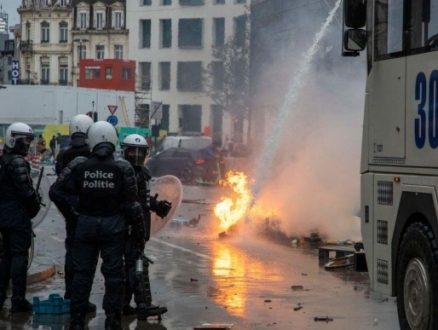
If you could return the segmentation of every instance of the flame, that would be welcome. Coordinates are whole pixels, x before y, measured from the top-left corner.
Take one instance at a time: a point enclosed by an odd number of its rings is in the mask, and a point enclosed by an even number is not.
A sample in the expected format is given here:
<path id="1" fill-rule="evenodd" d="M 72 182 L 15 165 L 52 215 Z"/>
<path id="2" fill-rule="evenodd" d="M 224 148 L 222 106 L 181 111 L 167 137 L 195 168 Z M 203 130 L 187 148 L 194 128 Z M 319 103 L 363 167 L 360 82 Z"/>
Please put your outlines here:
<path id="1" fill-rule="evenodd" d="M 252 197 L 251 191 L 248 187 L 248 178 L 244 173 L 231 171 L 226 174 L 226 179 L 219 181 L 221 185 L 230 187 L 236 194 L 235 198 L 221 197 L 221 201 L 214 208 L 214 212 L 220 221 L 220 227 L 226 231 L 229 228 L 245 217 L 249 210 Z"/>

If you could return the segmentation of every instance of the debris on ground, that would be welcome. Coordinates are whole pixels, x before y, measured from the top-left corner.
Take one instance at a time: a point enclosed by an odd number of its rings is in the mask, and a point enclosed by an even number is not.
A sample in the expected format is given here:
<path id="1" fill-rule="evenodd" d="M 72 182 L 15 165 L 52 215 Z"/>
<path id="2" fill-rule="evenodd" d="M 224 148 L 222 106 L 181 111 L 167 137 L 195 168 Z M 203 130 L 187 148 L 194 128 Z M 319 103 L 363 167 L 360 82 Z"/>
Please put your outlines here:
<path id="1" fill-rule="evenodd" d="M 192 278 L 190 278 L 190 283 L 194 282 L 198 282 L 198 279 Z"/>
<path id="2" fill-rule="evenodd" d="M 305 288 L 301 285 L 292 285 L 291 287 L 293 291 L 300 291 L 304 289 Z"/>
<path id="3" fill-rule="evenodd" d="M 197 218 L 188 219 L 188 218 L 179 217 L 174 219 L 170 222 L 170 226 L 173 227 L 196 227 L 198 224 L 201 218 L 201 214 L 199 214 Z"/>
<path id="4" fill-rule="evenodd" d="M 339 268 L 343 268 L 347 267 L 354 266 L 354 254 L 351 254 L 346 256 L 338 257 L 331 259 L 328 263 L 324 265 L 325 270 L 330 270 Z"/>
<path id="5" fill-rule="evenodd" d="M 216 323 L 212 324 L 207 323 L 200 325 L 193 328 L 195 330 L 217 330 L 229 330 L 234 325 L 232 324 L 224 324 Z"/>
<path id="6" fill-rule="evenodd" d="M 294 311 L 298 311 L 302 309 L 304 307 L 299 303 L 298 302 L 298 306 L 294 308 Z"/>
<path id="7" fill-rule="evenodd" d="M 266 303 L 269 303 L 273 301 L 270 300 L 268 299 L 263 301 Z"/>
<path id="8" fill-rule="evenodd" d="M 312 232 L 309 237 L 303 237 L 303 239 L 311 244 L 317 244 L 322 242 L 322 238 L 320 237 L 319 232 Z"/>
<path id="9" fill-rule="evenodd" d="M 328 316 L 324 317 L 314 317 L 314 321 L 317 322 L 326 322 L 326 323 L 334 321 L 333 320 L 333 318 L 329 318 Z"/>

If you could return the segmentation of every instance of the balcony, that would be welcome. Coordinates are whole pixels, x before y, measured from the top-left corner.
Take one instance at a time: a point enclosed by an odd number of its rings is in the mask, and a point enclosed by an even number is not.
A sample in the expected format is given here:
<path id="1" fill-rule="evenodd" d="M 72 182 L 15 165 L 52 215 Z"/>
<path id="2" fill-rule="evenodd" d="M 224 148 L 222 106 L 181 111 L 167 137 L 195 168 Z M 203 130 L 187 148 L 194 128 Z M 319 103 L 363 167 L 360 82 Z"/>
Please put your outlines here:
<path id="1" fill-rule="evenodd" d="M 50 83 L 48 79 L 41 79 L 40 84 L 43 85 L 49 85 L 49 83 Z"/>
<path id="2" fill-rule="evenodd" d="M 66 80 L 59 80 L 58 83 L 60 86 L 67 86 L 68 85 L 68 81 Z"/>
<path id="3" fill-rule="evenodd" d="M 31 51 L 33 50 L 33 41 L 31 40 L 21 40 L 20 43 L 19 47 L 22 52 Z"/>

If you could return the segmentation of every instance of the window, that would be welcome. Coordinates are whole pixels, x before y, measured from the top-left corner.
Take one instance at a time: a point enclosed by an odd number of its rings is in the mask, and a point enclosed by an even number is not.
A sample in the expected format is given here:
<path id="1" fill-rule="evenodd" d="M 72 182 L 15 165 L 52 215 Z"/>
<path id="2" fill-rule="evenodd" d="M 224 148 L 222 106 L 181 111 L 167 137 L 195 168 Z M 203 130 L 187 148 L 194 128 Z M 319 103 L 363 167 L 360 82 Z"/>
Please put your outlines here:
<path id="1" fill-rule="evenodd" d="M 85 59 L 86 57 L 86 47 L 85 45 L 81 45 L 79 46 L 78 47 L 78 63 L 79 63 L 81 59 Z"/>
<path id="2" fill-rule="evenodd" d="M 99 79 L 100 77 L 100 68 L 98 67 L 85 67 L 85 79 L 89 80 L 92 79 Z"/>
<path id="3" fill-rule="evenodd" d="M 162 5 L 168 6 L 172 5 L 172 0 L 162 0 Z"/>
<path id="4" fill-rule="evenodd" d="M 177 73 L 177 86 L 178 90 L 183 91 L 200 91 L 202 86 L 201 80 L 202 78 L 202 62 L 178 62 Z"/>
<path id="5" fill-rule="evenodd" d="M 185 133 L 193 132 L 193 133 L 197 132 L 201 132 L 201 124 L 202 106 L 200 105 L 183 105 L 181 106 L 182 118 L 182 131 Z"/>
<path id="6" fill-rule="evenodd" d="M 116 45 L 114 46 L 115 58 L 118 59 L 123 59 L 123 45 Z"/>
<path id="7" fill-rule="evenodd" d="M 246 2 L 246 0 L 236 0 L 236 3 L 241 4 L 245 4 Z"/>
<path id="8" fill-rule="evenodd" d="M 41 43 L 49 43 L 50 41 L 50 24 L 47 22 L 42 22 L 41 25 Z"/>
<path id="9" fill-rule="evenodd" d="M 141 44 L 141 48 L 150 48 L 151 42 L 151 20 L 141 20 L 141 27 L 142 35 Z"/>
<path id="10" fill-rule="evenodd" d="M 163 90 L 169 90 L 170 88 L 171 73 L 170 70 L 170 62 L 160 62 L 160 70 L 161 84 L 160 89 Z"/>
<path id="11" fill-rule="evenodd" d="M 96 45 L 96 59 L 101 60 L 103 60 L 105 57 L 105 49 L 104 45 Z"/>
<path id="12" fill-rule="evenodd" d="M 13 40 L 6 40 L 5 43 L 5 50 L 8 51 L 14 51 L 15 45 L 15 41 Z"/>
<path id="13" fill-rule="evenodd" d="M 81 12 L 79 16 L 80 22 L 80 29 L 83 30 L 87 29 L 88 26 L 87 21 L 87 13 L 82 12 L 82 14 Z"/>
<path id="14" fill-rule="evenodd" d="M 50 76 L 50 68 L 49 64 L 42 64 L 41 69 L 41 84 L 45 84 L 45 85 L 49 84 Z"/>
<path id="15" fill-rule="evenodd" d="M 213 87 L 216 89 L 222 89 L 223 87 L 224 71 L 224 67 L 223 62 L 217 61 L 215 61 L 211 63 L 211 67 L 213 75 Z"/>
<path id="16" fill-rule="evenodd" d="M 152 0 L 142 0 L 142 5 L 147 6 L 148 6 L 152 5 Z"/>
<path id="17" fill-rule="evenodd" d="M 68 41 L 68 23 L 66 22 L 61 22 L 60 25 L 60 43 L 67 43 Z"/>
<path id="18" fill-rule="evenodd" d="M 225 39 L 225 18 L 214 18 L 213 21 L 213 29 L 214 37 L 213 42 L 214 42 L 213 46 L 217 47 L 222 46 L 224 45 Z"/>
<path id="19" fill-rule="evenodd" d="M 30 40 L 31 38 L 31 25 L 28 21 L 26 24 L 26 30 L 27 40 Z"/>
<path id="20" fill-rule="evenodd" d="M 169 117 L 170 105 L 164 105 L 163 103 L 162 108 L 162 114 L 161 125 L 161 129 L 168 131 L 169 131 L 169 122 L 170 118 Z"/>
<path id="21" fill-rule="evenodd" d="M 8 72 L 8 80 L 11 81 L 12 79 L 12 72 L 10 69 Z"/>
<path id="22" fill-rule="evenodd" d="M 108 67 L 105 70 L 105 75 L 106 79 L 112 79 L 113 73 L 113 72 L 112 68 Z"/>
<path id="23" fill-rule="evenodd" d="M 99 30 L 103 29 L 103 13 L 101 12 L 97 12 L 96 15 L 96 19 L 95 28 Z"/>
<path id="24" fill-rule="evenodd" d="M 122 68 L 122 79 L 125 80 L 130 80 L 131 78 L 131 69 L 129 68 Z"/>
<path id="25" fill-rule="evenodd" d="M 225 0 L 215 0 L 214 4 L 225 4 Z"/>
<path id="26" fill-rule="evenodd" d="M 60 3 L 61 6 L 66 6 L 67 4 L 67 0 L 61 0 Z"/>
<path id="27" fill-rule="evenodd" d="M 161 47 L 164 48 L 169 48 L 171 47 L 172 39 L 172 34 L 171 19 L 166 19 L 164 20 L 160 20 L 161 40 Z"/>
<path id="28" fill-rule="evenodd" d="M 438 0 L 422 1 L 383 0 L 375 3 L 374 52 L 376 60 L 381 60 L 438 50 L 438 13 L 436 9 L 438 5 Z"/>
<path id="29" fill-rule="evenodd" d="M 235 18 L 235 35 L 236 45 L 239 46 L 244 46 L 246 37 L 246 26 L 247 16 L 243 15 Z"/>
<path id="30" fill-rule="evenodd" d="M 151 86 L 151 63 L 149 62 L 140 62 L 140 89 L 143 90 L 150 90 Z"/>
<path id="31" fill-rule="evenodd" d="M 178 44 L 180 48 L 189 47 L 202 47 L 202 19 L 179 19 L 179 25 Z"/>
<path id="32" fill-rule="evenodd" d="M 12 65 L 12 57 L 10 56 L 8 56 L 8 65 Z"/>
<path id="33" fill-rule="evenodd" d="M 114 19 L 114 28 L 117 29 L 121 29 L 123 24 L 122 23 L 122 12 L 115 12 Z"/>
<path id="34" fill-rule="evenodd" d="M 68 79 L 68 65 L 60 65 L 59 74 L 59 84 L 62 85 L 67 85 Z"/>
<path id="35" fill-rule="evenodd" d="M 180 5 L 202 5 L 204 4 L 203 0 L 179 0 Z"/>

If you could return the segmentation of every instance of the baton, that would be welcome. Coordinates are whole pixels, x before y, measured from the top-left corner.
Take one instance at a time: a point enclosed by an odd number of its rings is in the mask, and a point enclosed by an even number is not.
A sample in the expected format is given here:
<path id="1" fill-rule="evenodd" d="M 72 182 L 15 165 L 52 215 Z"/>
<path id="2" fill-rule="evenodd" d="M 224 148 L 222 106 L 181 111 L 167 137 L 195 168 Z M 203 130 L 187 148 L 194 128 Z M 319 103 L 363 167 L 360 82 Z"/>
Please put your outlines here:
<path id="1" fill-rule="evenodd" d="M 40 171 L 40 172 L 37 183 L 36 187 L 35 191 L 36 189 L 37 196 L 38 194 L 41 183 L 44 172 L 45 167 L 42 167 Z M 40 202 L 42 201 L 40 199 L 39 203 L 45 207 L 46 205 Z"/>

